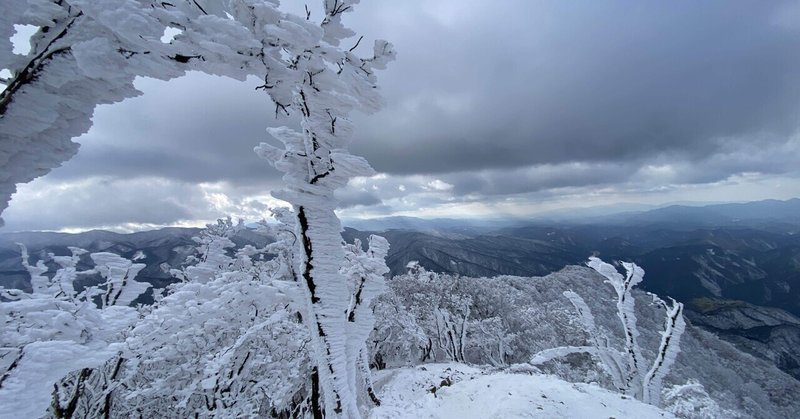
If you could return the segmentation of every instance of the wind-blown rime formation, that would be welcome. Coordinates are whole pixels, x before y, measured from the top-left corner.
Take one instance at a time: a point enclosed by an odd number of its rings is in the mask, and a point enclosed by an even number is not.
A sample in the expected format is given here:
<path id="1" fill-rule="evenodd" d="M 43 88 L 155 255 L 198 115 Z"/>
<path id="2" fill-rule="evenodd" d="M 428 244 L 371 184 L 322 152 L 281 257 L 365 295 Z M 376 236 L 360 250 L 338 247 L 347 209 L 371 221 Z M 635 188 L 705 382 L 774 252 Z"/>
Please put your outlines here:
<path id="1" fill-rule="evenodd" d="M 654 302 L 663 306 L 666 310 L 665 329 L 661 333 L 662 337 L 657 354 L 656 358 L 653 362 L 651 369 L 646 373 L 643 382 L 643 389 L 644 391 L 642 400 L 647 403 L 661 406 L 662 380 L 667 374 L 674 363 L 679 351 L 680 338 L 685 330 L 685 321 L 683 317 L 683 305 L 674 301 L 671 306 L 654 295 Z"/>
<path id="2" fill-rule="evenodd" d="M 642 356 L 638 341 L 639 332 L 636 326 L 636 318 L 634 310 L 635 301 L 631 294 L 631 289 L 643 280 L 644 270 L 632 263 L 622 262 L 627 274 L 624 278 L 613 266 L 595 257 L 590 257 L 588 266 L 607 278 L 605 282 L 613 286 L 617 295 L 617 314 L 621 323 L 625 340 L 625 358 L 627 362 L 626 374 L 623 378 L 623 389 L 638 397 L 642 394 L 642 382 L 641 377 L 643 373 Z"/>
<path id="3" fill-rule="evenodd" d="M 346 278 L 338 271 L 344 257 L 340 223 L 334 212 L 335 207 L 334 190 L 345 185 L 351 177 L 371 175 L 373 171 L 364 159 L 350 154 L 345 150 L 353 124 L 346 118 L 352 110 L 375 112 L 382 103 L 375 85 L 374 70 L 383 68 L 395 56 L 391 44 L 384 41 L 375 41 L 373 58 L 364 59 L 337 47 L 341 40 L 354 34 L 341 25 L 341 13 L 351 10 L 356 1 L 325 1 L 325 17 L 318 28 L 307 30 L 303 41 L 283 47 L 291 58 L 291 65 L 269 66 L 264 87 L 281 108 L 290 106 L 300 112 L 302 133 L 285 128 L 269 129 L 269 133 L 285 145 L 282 150 L 263 142 L 255 151 L 283 173 L 288 187 L 272 195 L 293 204 L 296 216 L 295 272 L 305 294 L 304 316 L 310 329 L 326 414 L 330 416 L 360 417 L 354 392 L 357 385 L 351 367 L 360 356 L 362 343 L 353 341 L 354 335 L 348 332 L 349 295 Z M 271 80 L 275 71 L 279 71 L 278 80 L 289 80 L 294 87 L 290 102 L 282 95 L 272 93 L 276 86 Z"/>
<path id="4" fill-rule="evenodd" d="M 617 316 L 621 322 L 625 341 L 622 353 L 611 347 L 606 337 L 602 336 L 595 324 L 594 317 L 582 297 L 571 291 L 565 291 L 564 295 L 572 304 L 578 313 L 580 321 L 589 337 L 591 346 L 564 346 L 540 351 L 529 361 L 534 364 L 541 364 L 550 360 L 570 354 L 583 352 L 591 354 L 599 360 L 602 367 L 610 376 L 613 384 L 621 391 L 647 403 L 658 406 L 661 402 L 662 382 L 680 351 L 680 339 L 685 329 L 685 321 L 683 317 L 683 304 L 673 301 L 671 306 L 653 294 L 654 302 L 666 309 L 665 330 L 661 332 L 662 338 L 654 360 L 649 370 L 645 372 L 644 359 L 637 339 L 639 335 L 634 309 L 636 303 L 631 293 L 632 288 L 642 281 L 644 273 L 642 268 L 632 263 L 622 262 L 627 274 L 623 277 L 613 266 L 593 256 L 587 264 L 606 278 L 606 282 L 613 286 L 617 295 Z"/>

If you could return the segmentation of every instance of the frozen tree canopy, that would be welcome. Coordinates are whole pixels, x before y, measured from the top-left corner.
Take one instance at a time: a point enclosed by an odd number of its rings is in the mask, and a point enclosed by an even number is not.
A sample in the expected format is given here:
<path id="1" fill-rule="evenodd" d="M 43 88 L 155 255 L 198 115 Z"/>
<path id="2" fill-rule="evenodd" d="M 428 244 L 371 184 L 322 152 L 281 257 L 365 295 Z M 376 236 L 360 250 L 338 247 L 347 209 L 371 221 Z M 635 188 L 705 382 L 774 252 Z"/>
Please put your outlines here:
<path id="1" fill-rule="evenodd" d="M 98 104 L 113 103 L 140 94 L 132 84 L 137 75 L 167 80 L 193 70 L 244 80 L 250 74 L 264 80 L 264 88 L 281 110 L 291 107 L 298 77 L 315 77 L 294 67 L 293 61 L 306 50 L 329 55 L 328 64 L 347 63 L 336 83 L 343 85 L 363 77 L 373 68 L 382 68 L 391 49 L 387 42 L 376 42 L 377 59 L 366 62 L 337 47 L 339 40 L 354 34 L 341 25 L 341 14 L 351 10 L 356 1 L 325 1 L 326 14 L 320 23 L 279 11 L 277 0 L 178 0 L 167 2 L 148 0 L 58 0 L 16 0 L 3 4 L 0 16 L 0 70 L 8 70 L 10 77 L 3 79 L 4 89 L 0 95 L 0 213 L 5 209 L 16 184 L 28 182 L 47 173 L 74 155 L 79 147 L 71 139 L 89 130 L 93 111 Z M 349 130 L 343 116 L 353 105 L 374 109 L 379 103 L 377 93 L 354 85 L 343 102 L 353 102 L 346 108 L 338 111 L 340 133 Z M 30 53 L 14 54 L 10 38 L 15 33 L 14 25 L 32 25 L 40 29 L 32 36 Z M 160 40 L 168 27 L 181 31 L 168 44 Z M 331 79 L 321 75 L 313 83 L 328 83 Z M 293 51 L 287 59 L 285 51 Z"/>
<path id="2" fill-rule="evenodd" d="M 354 110 L 373 112 L 381 106 L 375 73 L 395 57 L 390 43 L 376 40 L 372 56 L 362 58 L 339 44 L 355 34 L 341 23 L 342 14 L 352 11 L 358 0 L 324 0 L 321 21 L 280 12 L 277 0 L 179 0 L 171 3 L 146 0 L 85 1 L 81 0 L 58 1 L 28 0 L 7 8 L 0 23 L 5 38 L 0 50 L 0 66 L 11 73 L 0 99 L 0 132 L 2 136 L 0 198 L 4 209 L 17 183 L 26 182 L 49 171 L 74 154 L 78 146 L 70 139 L 88 130 L 95 105 L 115 102 L 138 94 L 132 83 L 137 75 L 169 80 L 191 69 L 241 79 L 254 74 L 265 82 L 259 87 L 275 102 L 276 112 L 298 112 L 302 117 L 301 130 L 273 129 L 271 135 L 284 143 L 285 151 L 263 144 L 256 151 L 284 173 L 288 188 L 276 195 L 294 205 L 296 244 L 293 270 L 305 294 L 302 311 L 312 336 L 311 342 L 324 401 L 316 404 L 331 416 L 359 417 L 355 402 L 356 382 L 355 365 L 362 356 L 363 342 L 358 342 L 371 328 L 371 316 L 358 315 L 374 294 L 370 282 L 387 271 L 368 263 L 352 304 L 347 279 L 340 271 L 344 255 L 339 232 L 341 227 L 334 211 L 333 191 L 355 176 L 372 173 L 365 159 L 350 155 L 345 148 L 353 128 L 347 116 Z M 7 39 L 16 23 L 40 27 L 31 40 L 32 50 L 26 55 L 14 54 Z M 202 282 L 214 277 L 207 267 L 219 261 L 205 261 L 186 274 Z M 370 252 L 381 265 L 386 245 L 375 240 Z M 181 31 L 170 42 L 160 41 L 168 27 Z"/>

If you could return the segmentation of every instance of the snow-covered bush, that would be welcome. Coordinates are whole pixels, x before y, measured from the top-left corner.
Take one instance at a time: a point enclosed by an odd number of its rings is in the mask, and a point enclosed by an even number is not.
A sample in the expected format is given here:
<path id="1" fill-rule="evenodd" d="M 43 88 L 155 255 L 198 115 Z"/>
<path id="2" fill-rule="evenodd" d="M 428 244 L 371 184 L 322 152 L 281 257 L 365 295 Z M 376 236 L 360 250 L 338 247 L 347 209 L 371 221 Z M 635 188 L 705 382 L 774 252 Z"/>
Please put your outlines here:
<path id="1" fill-rule="evenodd" d="M 44 260 L 40 260 L 34 265 L 30 264 L 27 249 L 20 244 L 23 265 L 31 276 L 31 293 L 18 290 L 2 289 L 3 300 L 0 305 L 3 321 L 0 331 L 0 403 L 6 411 L 13 412 L 20 417 L 38 417 L 48 408 L 55 387 L 54 409 L 68 412 L 74 410 L 69 401 L 62 406 L 62 400 L 77 400 L 80 396 L 79 390 L 90 369 L 101 366 L 120 351 L 126 332 L 140 319 L 140 313 L 129 305 L 151 285 L 135 281 L 135 276 L 144 266 L 110 253 L 93 253 L 89 256 L 95 265 L 93 269 L 80 271 L 77 265 L 86 251 L 73 247 L 69 256 L 48 255 L 48 260 L 58 265 L 58 270 L 50 275 Z M 71 372 L 79 370 L 72 393 L 67 397 L 61 391 L 61 379 Z M 99 274 L 103 282 L 80 289 L 75 282 L 79 277 Z"/>
<path id="2" fill-rule="evenodd" d="M 387 282 L 389 290 L 379 297 L 375 307 L 378 320 L 370 339 L 373 364 L 379 366 L 413 365 L 424 362 L 453 361 L 502 366 L 527 361 L 534 350 L 560 341 L 553 338 L 571 333 L 558 334 L 554 326 L 569 323 L 569 312 L 558 306 L 544 311 L 529 284 L 522 278 L 505 277 L 491 278 L 469 278 L 429 272 L 415 263 L 410 263 L 406 274 L 398 276 Z M 561 331 L 572 330 L 576 336 L 580 331 L 577 327 L 564 329 L 560 327 Z"/>
<path id="3" fill-rule="evenodd" d="M 678 417 L 688 419 L 702 419 L 733 418 L 742 416 L 736 412 L 720 408 L 717 402 L 713 400 L 705 390 L 704 387 L 695 380 L 690 379 L 685 384 L 672 386 L 663 390 L 662 401 L 663 408 L 669 412 L 674 414 Z"/>
<path id="4" fill-rule="evenodd" d="M 144 316 L 128 331 L 105 363 L 99 362 L 73 371 L 58 382 L 48 414 L 54 417 L 211 417 L 247 417 L 273 415 L 302 416 L 310 411 L 308 399 L 310 362 L 307 349 L 308 335 L 297 314 L 290 297 L 280 290 L 298 288 L 295 283 L 284 283 L 286 278 L 279 265 L 263 255 L 270 252 L 276 256 L 284 253 L 285 243 L 280 240 L 262 249 L 247 246 L 236 248 L 231 238 L 244 227 L 227 219 L 209 225 L 195 237 L 197 254 L 188 257 L 186 266 L 172 271 L 179 282 L 169 285 L 166 296 L 157 297 L 154 306 L 143 308 Z M 109 268 L 98 265 L 97 272 L 121 272 L 117 263 Z M 117 282 L 109 280 L 99 286 L 115 291 Z M 107 260 L 114 260 L 111 254 L 100 254 Z M 52 391 L 52 385 L 43 388 L 47 395 Z"/>

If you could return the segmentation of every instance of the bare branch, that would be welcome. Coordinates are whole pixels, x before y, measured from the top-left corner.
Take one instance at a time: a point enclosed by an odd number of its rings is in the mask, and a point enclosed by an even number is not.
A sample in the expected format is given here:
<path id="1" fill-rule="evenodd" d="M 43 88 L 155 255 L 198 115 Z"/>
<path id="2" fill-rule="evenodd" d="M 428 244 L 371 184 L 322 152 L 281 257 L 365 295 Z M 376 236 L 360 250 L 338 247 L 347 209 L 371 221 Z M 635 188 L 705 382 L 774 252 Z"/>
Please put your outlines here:
<path id="1" fill-rule="evenodd" d="M 357 41 L 354 46 L 349 49 L 349 52 L 351 52 L 357 48 L 363 38 L 363 34 L 362 37 L 361 35 Z"/>

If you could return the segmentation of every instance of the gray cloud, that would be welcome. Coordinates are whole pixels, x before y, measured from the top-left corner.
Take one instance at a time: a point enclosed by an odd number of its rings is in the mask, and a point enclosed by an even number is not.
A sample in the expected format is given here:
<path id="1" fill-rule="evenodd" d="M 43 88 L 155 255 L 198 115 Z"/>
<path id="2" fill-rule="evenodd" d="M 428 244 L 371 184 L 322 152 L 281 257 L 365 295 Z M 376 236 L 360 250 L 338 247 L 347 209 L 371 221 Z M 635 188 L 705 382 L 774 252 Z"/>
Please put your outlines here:
<path id="1" fill-rule="evenodd" d="M 396 43 L 400 58 L 379 76 L 388 106 L 376 115 L 358 115 L 354 151 L 365 156 L 378 171 L 396 174 L 435 173 L 560 163 L 629 161 L 668 152 L 680 159 L 702 159 L 721 151 L 725 138 L 761 135 L 761 141 L 781 141 L 798 129 L 797 116 L 800 111 L 800 52 L 797 29 L 778 23 L 788 2 L 764 4 L 740 2 L 626 4 L 506 2 L 500 4 L 412 1 L 393 4 L 362 4 L 347 20 L 360 33 L 385 37 Z M 151 173 L 188 180 L 244 180 L 277 175 L 252 154 L 252 146 L 267 138 L 264 127 L 295 123 L 288 119 L 276 120 L 267 96 L 253 89 L 258 80 L 243 82 L 196 74 L 172 81 L 139 81 L 146 95 L 101 110 L 96 128 L 82 140 L 81 162 L 55 176 L 112 175 L 123 171 Z"/>
<path id="2" fill-rule="evenodd" d="M 185 77 L 167 82 L 145 79 L 137 81 L 137 87 L 146 94 L 118 104 L 100 107 L 96 112 L 95 123 L 91 131 L 77 140 L 82 145 L 78 155 L 53 172 L 51 178 L 74 179 L 89 176 L 127 177 L 149 175 L 192 182 L 232 181 L 249 184 L 279 179 L 279 174 L 253 152 L 253 147 L 260 142 L 271 140 L 265 130 L 267 126 L 296 125 L 296 120 L 287 117 L 276 118 L 271 103 L 266 95 L 253 89 L 256 81 L 243 82 L 195 73 L 191 73 Z"/>
<path id="3" fill-rule="evenodd" d="M 381 200 L 375 193 L 363 190 L 347 188 L 336 191 L 335 196 L 338 201 L 338 207 L 344 209 L 359 206 L 371 206 L 381 204 Z"/>
<path id="4" fill-rule="evenodd" d="M 689 199 L 714 195 L 714 200 L 741 200 L 745 190 L 755 198 L 796 196 L 797 164 L 800 149 L 800 8 L 793 2 L 714 1 L 710 2 L 534 2 L 523 0 L 492 2 L 410 0 L 362 3 L 344 22 L 368 37 L 384 37 L 396 44 L 399 59 L 378 76 L 388 106 L 375 115 L 354 115 L 356 134 L 351 150 L 366 157 L 383 176 L 355 180 L 337 195 L 344 215 L 495 213 L 522 211 L 544 202 L 569 206 L 569 201 L 620 200 Z M 79 155 L 43 179 L 21 189 L 4 215 L 11 229 L 107 226 L 126 223 L 166 224 L 210 219 L 227 214 L 260 217 L 274 201 L 267 193 L 280 186 L 280 175 L 251 151 L 258 142 L 267 140 L 266 126 L 297 126 L 296 118 L 275 119 L 274 108 L 253 79 L 243 82 L 196 74 L 172 81 L 138 80 L 144 96 L 97 109 L 93 130 L 82 137 Z M 371 42 L 362 42 L 359 51 L 366 54 Z"/>
<path id="5" fill-rule="evenodd" d="M 365 25 L 371 33 L 382 33 L 396 41 L 400 59 L 381 79 L 391 105 L 375 117 L 360 119 L 361 132 L 354 148 L 364 154 L 378 170 L 394 173 L 431 173 L 577 161 L 626 161 L 668 152 L 685 159 L 709 157 L 720 150 L 720 138 L 771 133 L 776 141 L 796 131 L 800 106 L 800 51 L 797 32 L 773 23 L 783 4 L 755 4 L 751 2 L 669 3 L 543 3 L 522 1 L 514 2 L 470 4 L 466 11 L 449 26 L 426 14 L 425 7 L 415 2 L 403 8 L 412 18 L 396 18 L 385 13 Z"/>
<path id="6" fill-rule="evenodd" d="M 601 164 L 568 163 L 557 165 L 541 165 L 522 168 L 489 170 L 478 172 L 464 172 L 445 175 L 444 179 L 455 186 L 454 193 L 458 195 L 477 194 L 482 196 L 505 195 L 532 192 L 562 187 L 600 185 L 609 183 L 626 181 L 636 171 L 636 167 L 628 164 L 611 163 Z"/>

